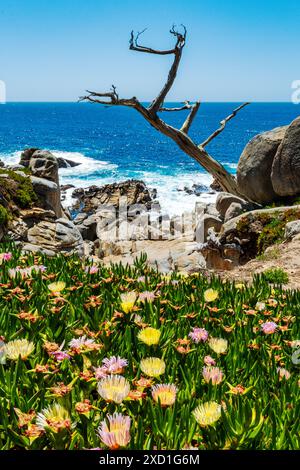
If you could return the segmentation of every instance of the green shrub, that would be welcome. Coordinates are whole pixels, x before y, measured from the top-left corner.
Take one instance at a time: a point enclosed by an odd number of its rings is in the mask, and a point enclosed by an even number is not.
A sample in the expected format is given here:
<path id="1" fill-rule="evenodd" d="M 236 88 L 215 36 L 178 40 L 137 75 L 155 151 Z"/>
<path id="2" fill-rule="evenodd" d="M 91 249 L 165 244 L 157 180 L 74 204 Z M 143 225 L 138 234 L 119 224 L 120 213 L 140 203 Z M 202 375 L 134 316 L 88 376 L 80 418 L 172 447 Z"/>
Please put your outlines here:
<path id="1" fill-rule="evenodd" d="M 272 268 L 274 269 L 269 269 L 263 272 L 263 275 L 266 281 L 273 284 L 286 284 L 290 281 L 288 275 L 283 269 L 279 268 Z"/>
<path id="2" fill-rule="evenodd" d="M 7 223 L 9 216 L 7 211 L 1 204 L 0 206 L 0 226 L 3 225 L 5 225 Z"/>
<path id="3" fill-rule="evenodd" d="M 22 208 L 26 208 L 31 206 L 37 200 L 37 196 L 34 191 L 33 186 L 29 177 L 20 175 L 15 172 L 11 170 L 4 170 L 0 170 L 0 174 L 7 174 L 9 178 L 5 182 L 5 187 L 1 188 L 0 194 L 3 193 L 3 195 L 8 202 L 13 202 L 17 205 Z"/>

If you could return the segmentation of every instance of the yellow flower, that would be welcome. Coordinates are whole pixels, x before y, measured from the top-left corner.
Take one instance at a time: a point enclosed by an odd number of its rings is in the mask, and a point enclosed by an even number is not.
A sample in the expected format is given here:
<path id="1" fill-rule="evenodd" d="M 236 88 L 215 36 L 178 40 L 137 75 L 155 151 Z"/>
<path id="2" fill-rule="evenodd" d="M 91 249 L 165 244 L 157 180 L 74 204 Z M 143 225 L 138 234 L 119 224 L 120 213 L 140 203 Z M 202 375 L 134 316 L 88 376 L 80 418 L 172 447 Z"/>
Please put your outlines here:
<path id="1" fill-rule="evenodd" d="M 140 367 L 143 373 L 144 373 L 148 376 L 153 377 L 157 377 L 161 375 L 165 372 L 165 363 L 162 359 L 154 357 L 150 357 L 141 360 Z"/>
<path id="2" fill-rule="evenodd" d="M 41 411 L 37 416 L 36 423 L 39 429 L 46 430 L 50 430 L 55 433 L 65 430 L 69 430 L 74 426 L 71 422 L 70 416 L 67 410 L 58 403 L 54 403 L 53 405 L 46 408 Z"/>
<path id="3" fill-rule="evenodd" d="M 130 389 L 130 385 L 128 381 L 122 376 L 118 375 L 111 375 L 103 378 L 98 384 L 98 392 L 101 397 L 108 402 L 114 402 L 119 404 L 123 402 L 124 399 L 128 396 Z"/>
<path id="4" fill-rule="evenodd" d="M 8 358 L 9 359 L 17 361 L 20 356 L 22 360 L 26 360 L 29 355 L 33 352 L 34 348 L 35 347 L 33 343 L 28 341 L 27 339 L 17 339 L 19 340 L 14 340 L 7 343 L 4 347 L 4 356 Z"/>
<path id="5" fill-rule="evenodd" d="M 211 425 L 212 425 L 217 421 L 218 421 L 221 416 L 221 405 L 213 401 L 212 401 L 199 405 L 193 412 L 193 414 L 195 418 L 198 423 L 199 424 L 204 427 Z"/>
<path id="6" fill-rule="evenodd" d="M 218 291 L 214 290 L 210 288 L 211 289 L 207 289 L 204 293 L 204 298 L 206 302 L 211 302 L 215 301 L 218 297 Z"/>
<path id="7" fill-rule="evenodd" d="M 48 289 L 53 293 L 58 293 L 64 290 L 66 286 L 65 282 L 60 281 L 58 282 L 52 283 L 48 285 Z"/>
<path id="8" fill-rule="evenodd" d="M 137 294 L 133 291 L 126 293 L 121 295 L 121 306 L 122 310 L 126 313 L 128 313 L 132 311 L 135 303 L 137 299 Z"/>
<path id="9" fill-rule="evenodd" d="M 151 327 L 147 327 L 140 331 L 138 335 L 138 339 L 144 343 L 149 346 L 152 345 L 157 345 L 159 342 L 161 334 L 159 330 Z"/>
<path id="10" fill-rule="evenodd" d="M 173 384 L 159 384 L 152 387 L 152 396 L 155 402 L 160 403 L 161 406 L 164 407 L 173 405 L 175 403 L 177 391 L 177 387 Z"/>
<path id="11" fill-rule="evenodd" d="M 243 290 L 245 288 L 245 284 L 243 283 L 238 283 L 236 284 L 235 285 L 236 289 Z"/>
<path id="12" fill-rule="evenodd" d="M 228 342 L 226 339 L 220 338 L 211 338 L 208 343 L 210 347 L 215 353 L 220 354 L 224 354 L 226 351 L 228 346 Z"/>

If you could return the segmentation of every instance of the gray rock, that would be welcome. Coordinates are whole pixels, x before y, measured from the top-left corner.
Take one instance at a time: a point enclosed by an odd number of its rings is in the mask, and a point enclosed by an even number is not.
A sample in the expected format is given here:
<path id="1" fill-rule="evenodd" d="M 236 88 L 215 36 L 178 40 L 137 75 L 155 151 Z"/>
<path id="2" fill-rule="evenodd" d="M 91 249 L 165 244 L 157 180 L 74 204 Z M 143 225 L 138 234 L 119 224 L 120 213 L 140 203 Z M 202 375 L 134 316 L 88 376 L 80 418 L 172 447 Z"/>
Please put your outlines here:
<path id="1" fill-rule="evenodd" d="M 54 182 L 58 185 L 59 180 L 58 175 L 58 163 L 56 158 L 50 151 L 36 150 L 31 156 L 29 163 L 29 167 L 33 175 L 38 177 L 47 179 Z"/>
<path id="2" fill-rule="evenodd" d="M 38 253 L 43 254 L 50 257 L 54 257 L 56 255 L 55 251 L 49 250 L 40 246 L 28 243 L 24 245 L 23 244 L 22 251 L 24 253 Z"/>
<path id="3" fill-rule="evenodd" d="M 271 178 L 274 190 L 279 196 L 295 196 L 300 194 L 300 117 L 295 119 L 288 128 L 274 158 L 272 169 Z"/>
<path id="4" fill-rule="evenodd" d="M 27 237 L 29 243 L 40 247 L 47 250 L 53 251 L 56 253 L 63 253 L 67 254 L 76 253 L 83 257 L 83 240 L 79 231 L 72 222 L 61 217 L 54 222 L 42 221 L 28 230 Z"/>
<path id="5" fill-rule="evenodd" d="M 237 176 L 238 190 L 249 200 L 262 204 L 270 202 L 277 198 L 273 186 L 271 176 L 273 161 L 279 146 L 284 138 L 287 128 L 287 126 L 274 129 L 256 136 L 247 144 L 240 158 L 237 169 Z"/>
<path id="6" fill-rule="evenodd" d="M 241 204 L 236 202 L 232 202 L 228 209 L 227 209 L 224 220 L 226 222 L 231 219 L 238 216 L 239 215 L 243 212 L 243 208 Z"/>
<path id="7" fill-rule="evenodd" d="M 73 221 L 73 222 L 75 225 L 79 225 L 83 223 L 84 220 L 88 218 L 88 214 L 86 213 L 81 213 L 77 214 L 77 215 Z"/>
<path id="8" fill-rule="evenodd" d="M 29 166 L 30 160 L 32 156 L 35 152 L 39 150 L 38 148 L 28 148 L 30 149 L 25 149 L 21 154 L 20 160 L 20 164 L 28 168 Z"/>
<path id="9" fill-rule="evenodd" d="M 78 199 L 77 205 L 82 205 L 81 211 L 93 213 L 105 206 L 113 206 L 118 209 L 121 198 L 127 198 L 127 207 L 137 204 L 143 204 L 147 209 L 150 208 L 153 199 L 152 195 L 154 191 L 150 192 L 143 181 L 135 180 L 128 180 L 123 182 L 110 184 L 100 187 L 96 186 L 92 186 L 86 189 L 78 188 L 72 192 L 72 197 Z"/>
<path id="10" fill-rule="evenodd" d="M 96 240 L 97 238 L 97 221 L 95 216 L 93 215 L 92 215 L 87 217 L 83 220 L 81 224 L 78 224 L 78 220 L 76 225 L 84 240 L 88 240 L 92 242 Z"/>
<path id="11" fill-rule="evenodd" d="M 29 175 L 26 175 L 23 171 L 19 170 L 18 170 L 16 171 L 15 172 L 15 173 L 22 177 L 26 177 Z"/>
<path id="12" fill-rule="evenodd" d="M 58 167 L 61 168 L 67 168 L 79 166 L 82 163 L 75 162 L 71 160 L 62 158 L 63 157 L 58 157 L 57 159 L 58 163 Z"/>
<path id="13" fill-rule="evenodd" d="M 61 206 L 59 186 L 54 182 L 47 179 L 34 176 L 29 176 L 32 183 L 35 193 L 41 197 L 46 208 L 54 211 L 57 218 L 63 215 Z"/>
<path id="14" fill-rule="evenodd" d="M 208 214 L 204 214 L 200 219 L 197 225 L 196 232 L 196 237 L 198 242 L 202 243 L 206 240 L 209 233 L 209 229 L 213 228 L 216 233 L 220 232 L 222 225 L 223 224 L 221 219 L 212 215 Z"/>
<path id="15" fill-rule="evenodd" d="M 284 238 L 286 239 L 290 239 L 299 234 L 300 234 L 300 220 L 296 220 L 294 221 L 288 222 L 285 227 L 285 231 Z"/>
<path id="16" fill-rule="evenodd" d="M 220 215 L 220 216 L 224 218 L 226 213 L 228 209 L 232 203 L 237 203 L 241 205 L 244 208 L 248 207 L 249 203 L 248 203 L 240 197 L 232 195 L 232 194 L 224 192 L 220 192 L 217 197 L 216 202 L 216 208 Z"/>

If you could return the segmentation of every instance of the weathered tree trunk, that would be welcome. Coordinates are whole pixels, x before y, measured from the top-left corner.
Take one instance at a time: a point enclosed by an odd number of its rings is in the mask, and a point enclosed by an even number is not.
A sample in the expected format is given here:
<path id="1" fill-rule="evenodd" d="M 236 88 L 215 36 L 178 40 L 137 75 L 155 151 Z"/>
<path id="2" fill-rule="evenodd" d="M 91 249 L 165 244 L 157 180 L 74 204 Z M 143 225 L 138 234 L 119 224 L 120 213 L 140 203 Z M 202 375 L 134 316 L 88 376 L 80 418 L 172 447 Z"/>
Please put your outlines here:
<path id="1" fill-rule="evenodd" d="M 80 100 L 107 105 L 120 105 L 134 108 L 158 131 L 170 138 L 178 145 L 180 149 L 195 160 L 206 170 L 211 174 L 224 190 L 235 195 L 241 196 L 238 190 L 235 177 L 230 173 L 216 160 L 206 151 L 205 147 L 218 135 L 223 131 L 228 121 L 235 117 L 237 113 L 249 103 L 244 103 L 236 109 L 220 123 L 220 127 L 203 142 L 201 144 L 197 144 L 188 136 L 188 132 L 200 106 L 200 101 L 192 104 L 187 100 L 182 106 L 174 108 L 168 108 L 164 107 L 164 101 L 173 84 L 176 77 L 186 39 L 186 30 L 184 26 L 184 33 L 180 33 L 173 28 L 169 32 L 176 37 L 176 43 L 174 48 L 170 50 L 157 50 L 147 47 L 139 45 L 137 41 L 139 37 L 142 33 L 138 33 L 136 37 L 131 32 L 130 49 L 140 52 L 161 55 L 167 55 L 174 54 L 174 60 L 168 75 L 167 81 L 158 95 L 146 109 L 136 97 L 128 99 L 120 99 L 113 85 L 111 92 L 100 93 L 88 91 L 88 95 L 81 98 Z M 190 110 L 188 115 L 180 130 L 169 125 L 158 116 L 158 112 L 178 112 L 176 111 Z"/>

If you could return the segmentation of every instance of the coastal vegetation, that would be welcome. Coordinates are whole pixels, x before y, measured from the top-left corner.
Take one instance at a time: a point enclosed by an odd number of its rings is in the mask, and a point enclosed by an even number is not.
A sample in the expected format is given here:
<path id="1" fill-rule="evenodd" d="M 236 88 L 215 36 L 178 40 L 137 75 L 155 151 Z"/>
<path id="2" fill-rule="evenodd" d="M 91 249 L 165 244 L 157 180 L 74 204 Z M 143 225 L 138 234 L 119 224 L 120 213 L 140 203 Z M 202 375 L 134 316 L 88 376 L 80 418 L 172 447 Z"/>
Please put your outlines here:
<path id="1" fill-rule="evenodd" d="M 299 366 L 296 359 L 299 346 L 299 323 L 296 318 L 300 305 L 300 291 L 285 291 L 280 285 L 283 279 L 276 273 L 256 276 L 250 286 L 239 282 L 224 282 L 216 277 L 203 274 L 186 275 L 179 273 L 162 274 L 148 267 L 145 258 L 139 259 L 133 267 L 121 265 L 106 266 L 85 261 L 77 257 L 26 255 L 12 245 L 2 244 L 0 284 L 0 379 L 0 449 L 87 449 L 98 448 L 155 449 L 299 449 Z"/>

